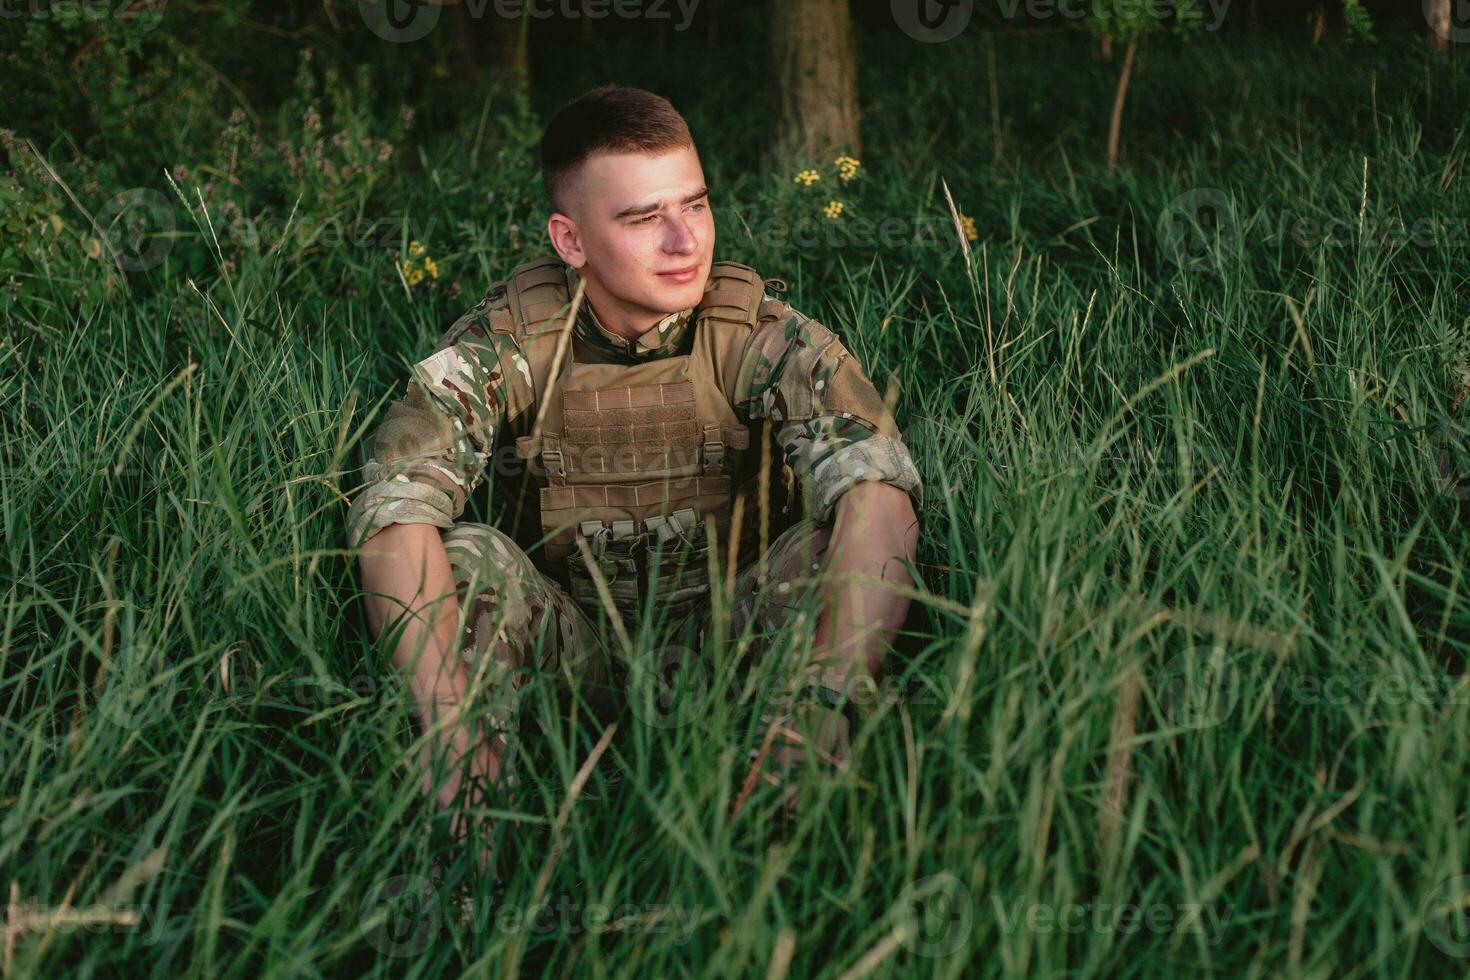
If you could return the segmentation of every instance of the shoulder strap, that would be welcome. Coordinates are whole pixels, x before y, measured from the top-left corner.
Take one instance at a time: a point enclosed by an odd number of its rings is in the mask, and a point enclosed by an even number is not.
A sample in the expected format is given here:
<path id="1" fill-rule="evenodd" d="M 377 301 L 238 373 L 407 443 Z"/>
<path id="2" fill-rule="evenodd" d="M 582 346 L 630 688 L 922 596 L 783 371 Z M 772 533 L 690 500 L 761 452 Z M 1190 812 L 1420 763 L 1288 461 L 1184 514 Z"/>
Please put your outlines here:
<path id="1" fill-rule="evenodd" d="M 511 427 L 517 431 L 535 417 L 541 398 L 551 385 L 550 371 L 559 333 L 571 298 L 566 285 L 566 268 L 559 256 L 553 254 L 516 265 L 509 277 L 492 285 L 491 294 L 504 292 L 511 316 L 492 319 L 492 331 L 512 335 L 524 357 L 531 376 L 532 399 L 528 411 Z"/>
<path id="2" fill-rule="evenodd" d="M 706 291 L 697 311 L 697 318 L 702 321 L 719 321 L 746 325 L 753 329 L 766 284 L 752 267 L 740 263 L 724 261 L 712 264 Z"/>
<path id="3" fill-rule="evenodd" d="M 752 267 L 739 263 L 726 261 L 713 263 L 704 297 L 696 311 L 696 326 L 693 354 L 703 373 L 715 383 L 706 396 L 728 402 L 727 392 L 735 382 L 742 355 L 757 325 L 767 285 Z M 706 416 L 713 417 L 722 411 L 721 406 L 707 406 Z"/>
<path id="4" fill-rule="evenodd" d="M 502 332 L 514 332 L 520 339 L 533 338 L 544 332 L 548 321 L 559 320 L 559 314 L 564 315 L 570 298 L 566 285 L 566 268 L 559 256 L 549 255 L 516 266 L 510 277 L 491 289 L 503 288 L 506 292 L 512 314 L 512 324 L 501 327 Z"/>

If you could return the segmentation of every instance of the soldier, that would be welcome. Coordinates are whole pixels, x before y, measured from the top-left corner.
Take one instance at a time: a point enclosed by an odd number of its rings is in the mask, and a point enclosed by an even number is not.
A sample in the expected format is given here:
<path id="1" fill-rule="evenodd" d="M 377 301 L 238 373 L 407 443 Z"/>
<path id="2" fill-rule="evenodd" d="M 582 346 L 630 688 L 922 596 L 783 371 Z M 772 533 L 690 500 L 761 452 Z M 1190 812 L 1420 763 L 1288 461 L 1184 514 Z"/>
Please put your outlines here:
<path id="1" fill-rule="evenodd" d="M 538 147 L 555 254 L 520 265 L 447 330 L 380 423 L 348 521 L 348 544 L 358 551 L 372 632 L 402 625 L 393 658 L 409 676 L 419 721 L 436 729 L 453 768 L 441 786 L 427 774 L 424 789 L 446 807 L 460 795 L 460 760 L 468 753 L 472 783 L 515 780 L 509 770 L 517 688 L 530 670 L 560 672 L 599 705 L 624 682 L 626 638 L 646 612 L 698 626 L 696 647 L 710 636 L 710 569 L 734 571 L 729 629 L 768 635 L 789 627 L 802 598 L 819 611 L 813 643 L 773 761 L 783 775 L 810 747 L 820 760 L 842 762 L 854 717 L 854 680 L 871 679 L 905 614 L 915 540 L 922 482 L 881 397 L 835 333 L 773 295 L 786 287 L 736 262 L 712 262 L 715 228 L 705 177 L 686 122 L 666 99 L 640 89 L 604 85 L 567 104 L 549 123 Z M 458 520 L 493 456 L 503 462 L 510 448 L 524 464 L 520 492 L 505 495 L 499 527 Z M 478 683 L 492 701 L 486 739 L 459 722 L 467 691 Z M 780 479 L 783 471 L 800 483 L 811 516 L 796 520 Z M 475 784 L 465 794 L 473 806 L 483 789 Z"/>

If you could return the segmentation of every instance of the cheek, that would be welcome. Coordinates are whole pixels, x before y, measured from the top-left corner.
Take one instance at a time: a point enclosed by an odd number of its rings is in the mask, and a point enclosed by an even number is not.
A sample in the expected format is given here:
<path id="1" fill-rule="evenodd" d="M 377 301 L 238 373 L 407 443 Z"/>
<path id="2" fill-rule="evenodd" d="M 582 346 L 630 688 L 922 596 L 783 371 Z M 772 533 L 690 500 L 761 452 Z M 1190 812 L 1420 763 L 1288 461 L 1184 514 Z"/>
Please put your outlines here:
<path id="1" fill-rule="evenodd" d="M 657 243 L 650 231 L 646 227 L 619 225 L 612 229 L 607 238 L 608 252 L 613 262 L 619 267 L 624 269 L 640 266 L 642 258 L 657 249 Z"/>
<path id="2" fill-rule="evenodd" d="M 617 233 L 613 247 L 609 254 L 618 276 L 624 283 L 651 282 L 653 273 L 667 264 L 663 251 L 662 241 L 657 232 L 646 228 L 628 227 Z"/>

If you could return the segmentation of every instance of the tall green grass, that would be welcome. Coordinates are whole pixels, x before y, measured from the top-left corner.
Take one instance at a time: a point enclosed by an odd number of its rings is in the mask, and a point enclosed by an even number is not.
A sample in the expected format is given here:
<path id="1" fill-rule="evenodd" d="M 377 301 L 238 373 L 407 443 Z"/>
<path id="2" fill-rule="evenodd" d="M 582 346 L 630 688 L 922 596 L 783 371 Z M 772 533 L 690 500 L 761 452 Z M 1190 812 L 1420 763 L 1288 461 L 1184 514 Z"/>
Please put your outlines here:
<path id="1" fill-rule="evenodd" d="M 918 600 L 890 669 L 906 691 L 859 733 L 851 777 L 801 776 L 808 806 L 782 825 L 775 790 L 762 786 L 730 817 L 760 738 L 760 671 L 741 682 L 721 645 L 667 713 L 628 709 L 579 790 L 575 779 L 604 734 L 542 682 L 530 687 L 520 796 L 496 799 L 502 882 L 479 881 L 417 786 L 409 708 L 384 646 L 366 636 L 341 526 L 365 435 L 439 331 L 513 262 L 542 252 L 525 134 L 537 115 L 631 54 L 602 48 L 519 109 L 495 94 L 399 146 L 388 164 L 333 191 L 213 183 L 209 132 L 185 179 L 146 184 L 172 210 L 162 262 L 138 273 L 86 255 L 87 222 L 45 173 L 23 186 L 37 212 L 52 194 L 71 238 L 14 269 L 1 339 L 0 888 L 9 900 L 14 974 L 184 972 L 211 976 L 532 971 L 605 975 L 841 975 L 1171 975 L 1410 976 L 1464 972 L 1464 919 L 1445 912 L 1467 867 L 1466 498 L 1467 279 L 1466 78 L 1401 39 L 1370 49 L 1312 52 L 1295 39 L 1219 39 L 1144 53 L 1117 179 L 1099 166 L 1109 69 L 1065 37 L 996 41 L 998 126 L 992 126 L 983 38 L 873 52 L 861 179 L 808 193 L 790 180 L 800 161 L 759 162 L 764 118 L 685 98 L 714 185 L 720 254 L 788 279 L 794 303 L 836 329 L 880 387 L 897 378 L 900 423 L 925 479 Z M 308 235 L 252 244 L 224 213 L 236 197 L 301 229 L 366 217 L 376 230 L 343 245 Z M 435 288 L 407 290 L 392 267 L 417 237 L 445 270 Z M 391 113 L 347 94 L 325 124 L 358 137 Z M 699 58 L 677 51 L 623 80 L 668 87 Z M 940 178 L 979 232 L 966 253 L 954 231 Z M 867 244 L 855 219 L 895 219 L 893 243 Z M 32 134 L 65 183 L 64 142 Z M 842 222 L 822 224 L 827 198 L 849 202 Z M 802 653 L 799 631 L 761 669 Z M 81 202 L 97 212 L 117 186 Z"/>

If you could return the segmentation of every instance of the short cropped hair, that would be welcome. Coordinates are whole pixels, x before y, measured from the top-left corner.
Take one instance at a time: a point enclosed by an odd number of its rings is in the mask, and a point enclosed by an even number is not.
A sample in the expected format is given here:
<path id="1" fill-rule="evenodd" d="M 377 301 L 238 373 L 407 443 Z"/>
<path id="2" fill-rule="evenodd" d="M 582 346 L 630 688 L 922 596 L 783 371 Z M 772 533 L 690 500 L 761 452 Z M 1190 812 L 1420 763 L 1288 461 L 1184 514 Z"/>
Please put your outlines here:
<path id="1" fill-rule="evenodd" d="M 538 160 L 547 199 L 553 211 L 565 212 L 568 187 L 585 161 L 597 152 L 640 152 L 657 154 L 694 145 L 690 131 L 684 118 L 666 98 L 640 88 L 611 85 L 604 85 L 587 91 L 563 107 L 547 124 L 539 144 Z"/>

